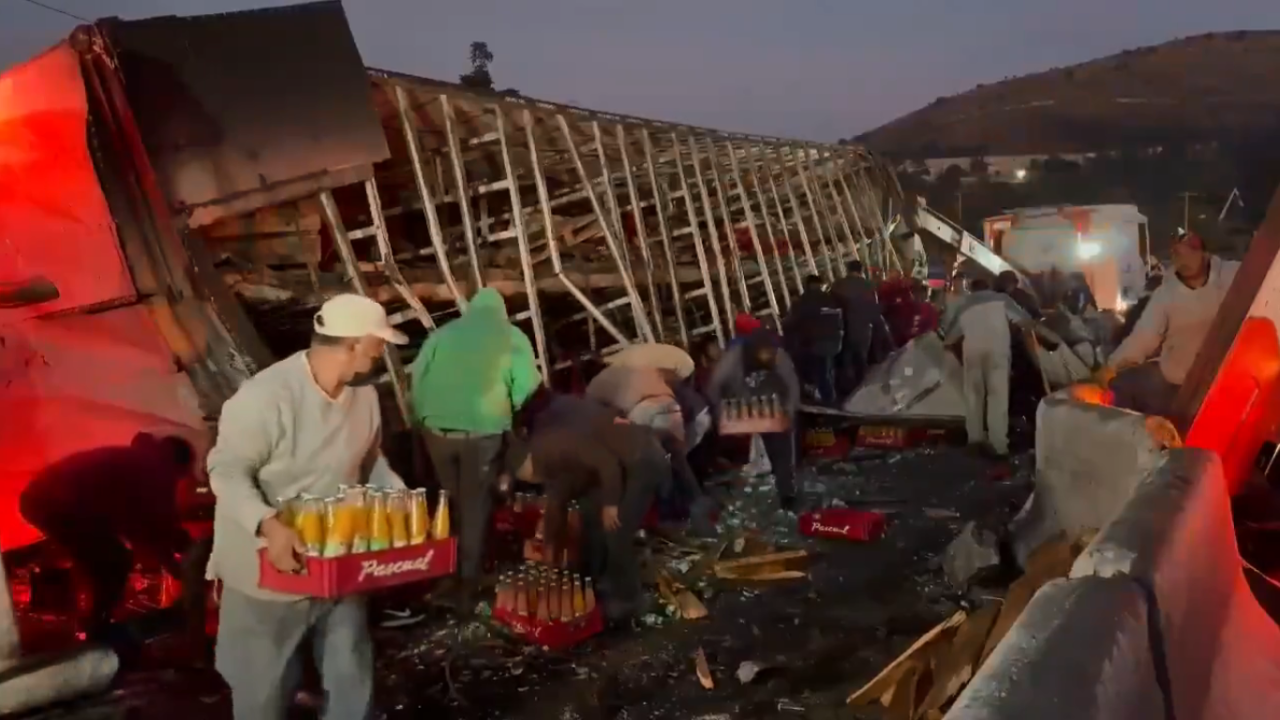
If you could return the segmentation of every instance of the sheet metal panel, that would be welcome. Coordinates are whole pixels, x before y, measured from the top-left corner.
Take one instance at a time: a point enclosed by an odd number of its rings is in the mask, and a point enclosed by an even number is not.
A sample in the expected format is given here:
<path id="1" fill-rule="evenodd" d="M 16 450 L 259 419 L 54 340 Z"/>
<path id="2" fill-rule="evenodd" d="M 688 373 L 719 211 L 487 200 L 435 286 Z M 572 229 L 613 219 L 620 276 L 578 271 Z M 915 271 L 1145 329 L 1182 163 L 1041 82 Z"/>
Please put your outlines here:
<path id="1" fill-rule="evenodd" d="M 118 57 L 130 103 L 161 184 L 176 209 L 194 211 L 204 205 L 197 224 L 263 204 L 314 193 L 319 189 L 352 182 L 354 168 L 365 168 L 390 156 L 385 136 L 373 103 L 370 83 L 340 2 L 319 2 L 288 7 L 196 17 L 165 17 L 134 21 L 110 20 L 102 24 Z M 224 212 L 208 209 L 234 199 L 235 209 Z"/>
<path id="2" fill-rule="evenodd" d="M 88 107 L 78 54 L 65 42 L 0 76 L 0 284 L 21 282 L 44 275 L 59 288 L 58 299 L 21 308 L 0 309 L 0 326 L 38 315 L 133 301 L 135 288 L 118 241 L 115 225 L 96 173 L 88 144 Z"/>

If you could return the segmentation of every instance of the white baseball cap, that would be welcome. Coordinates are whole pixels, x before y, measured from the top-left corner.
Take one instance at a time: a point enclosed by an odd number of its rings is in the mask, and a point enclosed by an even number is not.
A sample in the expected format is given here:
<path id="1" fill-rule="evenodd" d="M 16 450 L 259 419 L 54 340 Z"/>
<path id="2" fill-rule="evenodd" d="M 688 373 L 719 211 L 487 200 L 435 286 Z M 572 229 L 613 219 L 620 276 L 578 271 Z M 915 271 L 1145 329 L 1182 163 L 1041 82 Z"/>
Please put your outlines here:
<path id="1" fill-rule="evenodd" d="M 340 294 L 326 301 L 314 317 L 313 324 L 314 331 L 320 335 L 342 338 L 358 338 L 368 336 L 374 336 L 397 345 L 407 344 L 408 337 L 390 325 L 385 308 L 374 300 L 358 294 Z"/>

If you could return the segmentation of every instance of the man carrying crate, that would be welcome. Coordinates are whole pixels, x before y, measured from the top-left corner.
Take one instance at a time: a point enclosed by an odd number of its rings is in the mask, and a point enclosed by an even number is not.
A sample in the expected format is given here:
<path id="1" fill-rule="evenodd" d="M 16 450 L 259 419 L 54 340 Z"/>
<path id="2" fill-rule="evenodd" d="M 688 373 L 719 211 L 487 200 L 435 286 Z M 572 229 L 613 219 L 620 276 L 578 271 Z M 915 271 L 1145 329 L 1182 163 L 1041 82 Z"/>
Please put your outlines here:
<path id="1" fill-rule="evenodd" d="M 328 601 L 281 594 L 259 588 L 258 548 L 265 545 L 269 561 L 282 573 L 301 570 L 304 547 L 294 529 L 277 517 L 276 499 L 308 494 L 330 496 L 343 484 L 365 483 L 392 488 L 405 487 L 381 454 L 381 413 L 376 390 L 367 381 L 373 377 L 387 342 L 403 345 L 408 339 L 389 325 L 384 307 L 364 296 L 346 294 L 329 299 L 314 318 L 312 346 L 271 366 L 243 384 L 222 408 L 216 443 L 208 457 L 209 482 L 217 500 L 209 577 L 223 581 L 215 665 L 231 689 L 235 720 L 282 720 L 300 675 L 297 654 L 304 638 L 311 635 L 327 698 L 325 717 L 363 719 L 372 711 L 373 653 L 364 598 L 357 595 Z"/>

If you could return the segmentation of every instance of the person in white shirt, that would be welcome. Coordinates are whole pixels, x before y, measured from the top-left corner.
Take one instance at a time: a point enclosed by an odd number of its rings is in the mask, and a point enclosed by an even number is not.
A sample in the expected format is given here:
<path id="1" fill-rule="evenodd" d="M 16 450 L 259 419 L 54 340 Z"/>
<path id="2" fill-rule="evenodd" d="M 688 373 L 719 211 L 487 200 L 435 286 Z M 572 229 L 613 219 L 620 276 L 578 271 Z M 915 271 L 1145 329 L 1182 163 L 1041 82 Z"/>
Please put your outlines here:
<path id="1" fill-rule="evenodd" d="M 283 573 L 301 569 L 303 546 L 292 528 L 277 518 L 276 500 L 303 494 L 330 496 L 343 484 L 369 484 L 392 488 L 405 487 L 381 454 L 381 413 L 376 389 L 368 384 L 387 343 L 404 344 L 408 339 L 390 326 L 383 306 L 363 296 L 346 294 L 329 299 L 314 318 L 312 347 L 274 364 L 242 385 L 222 407 L 216 443 L 208 457 L 208 471 L 216 502 L 213 548 L 208 575 L 223 582 L 215 665 L 231 689 L 235 720 L 282 720 L 300 677 L 297 653 L 304 638 L 311 636 L 327 699 L 324 718 L 362 720 L 371 714 L 373 685 L 373 653 L 364 598 L 357 596 L 326 600 L 284 595 L 259 588 L 257 549 L 265 545 L 270 562 Z"/>
<path id="2" fill-rule="evenodd" d="M 961 341 L 965 400 L 967 441 L 972 446 L 988 446 L 997 458 L 1008 457 L 1009 393 L 1011 366 L 1011 344 L 1010 323 L 1025 328 L 1032 326 L 1032 318 L 1007 295 L 993 291 L 985 280 L 977 277 L 969 282 L 970 293 L 955 304 L 952 315 L 944 329 L 944 344 L 951 345 Z"/>
<path id="3" fill-rule="evenodd" d="M 1201 237 L 1191 233 L 1182 233 L 1172 246 L 1174 272 L 1154 291 L 1133 330 L 1109 358 L 1098 379 L 1114 393 L 1114 406 L 1150 415 L 1166 416 L 1171 412 L 1173 402 L 1216 316 L 1219 308 L 1240 266 L 1239 262 L 1222 260 L 1208 253 Z"/>

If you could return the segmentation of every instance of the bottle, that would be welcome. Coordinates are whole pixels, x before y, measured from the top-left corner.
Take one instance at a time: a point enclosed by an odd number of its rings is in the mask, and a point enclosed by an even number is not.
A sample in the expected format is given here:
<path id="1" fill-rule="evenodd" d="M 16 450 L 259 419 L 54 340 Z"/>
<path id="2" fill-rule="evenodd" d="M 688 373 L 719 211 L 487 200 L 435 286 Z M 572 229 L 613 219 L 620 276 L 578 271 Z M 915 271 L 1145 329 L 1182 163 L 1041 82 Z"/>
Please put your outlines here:
<path id="1" fill-rule="evenodd" d="M 566 622 L 572 620 L 575 616 L 573 586 L 566 575 L 561 581 L 559 589 L 560 601 L 560 606 L 559 621 Z"/>
<path id="2" fill-rule="evenodd" d="M 298 533 L 301 541 L 305 545 L 307 555 L 319 557 L 323 555 L 325 541 L 324 524 L 324 509 L 323 502 L 318 498 L 304 494 L 299 499 L 298 511 L 295 520 Z"/>
<path id="3" fill-rule="evenodd" d="M 561 612 L 561 605 L 560 601 L 561 597 L 560 589 L 560 585 L 554 573 L 550 577 L 548 584 L 548 618 L 554 621 L 559 619 Z"/>
<path id="4" fill-rule="evenodd" d="M 572 602 L 573 610 L 573 617 L 580 617 L 586 612 L 585 597 L 582 579 L 579 577 L 575 577 L 573 583 L 573 590 L 572 588 L 573 598 Z"/>
<path id="5" fill-rule="evenodd" d="M 783 415 L 780 397 L 776 394 L 772 394 L 770 397 L 770 413 L 775 417 L 780 417 Z"/>
<path id="6" fill-rule="evenodd" d="M 524 509 L 525 499 L 525 493 L 515 493 L 513 501 L 513 513 L 522 513 Z"/>
<path id="7" fill-rule="evenodd" d="M 443 540 L 449 537 L 451 532 L 449 508 L 447 491 L 441 489 L 438 496 L 437 508 L 432 525 L 431 536 L 435 540 Z"/>
<path id="8" fill-rule="evenodd" d="M 352 532 L 350 553 L 354 554 L 367 552 L 369 548 L 369 517 L 367 495 L 367 488 L 360 485 L 348 487 L 344 494 L 345 500 L 345 506 L 344 511 L 351 515 Z"/>
<path id="9" fill-rule="evenodd" d="M 529 575 L 528 580 L 529 607 L 536 610 L 539 599 L 539 577 L 536 571 Z"/>
<path id="10" fill-rule="evenodd" d="M 385 492 L 375 490 L 368 492 L 367 499 L 368 507 L 369 551 L 381 551 L 391 548 L 391 539 L 390 520 L 387 509 L 387 496 Z"/>
<path id="11" fill-rule="evenodd" d="M 277 519 L 284 524 L 297 530 L 296 519 L 297 507 L 296 498 L 277 497 L 275 506 L 277 510 Z"/>
<path id="12" fill-rule="evenodd" d="M 540 623 L 544 623 L 548 622 L 550 618 L 549 609 L 549 599 L 545 585 L 539 587 L 538 600 L 536 614 L 536 618 Z"/>
<path id="13" fill-rule="evenodd" d="M 495 612 L 500 612 L 508 609 L 509 590 L 508 583 L 508 577 L 504 572 L 499 578 L 495 591 L 494 608 Z"/>
<path id="14" fill-rule="evenodd" d="M 521 617 L 527 617 L 529 613 L 529 602 L 528 587 L 525 576 L 521 575 L 517 581 L 516 585 L 515 596 L 516 614 Z"/>
<path id="15" fill-rule="evenodd" d="M 584 590 L 584 611 L 588 614 L 595 610 L 596 604 L 596 599 L 592 584 L 591 578 L 586 578 Z"/>
<path id="16" fill-rule="evenodd" d="M 428 507 L 427 492 L 425 488 L 412 489 L 409 495 L 408 526 L 409 543 L 413 545 L 424 544 L 430 536 L 431 520 Z"/>
<path id="17" fill-rule="evenodd" d="M 408 505 L 408 499 L 404 490 L 393 490 L 388 493 L 387 506 L 391 538 L 391 545 L 394 549 L 409 546 Z"/>
<path id="18" fill-rule="evenodd" d="M 323 500 L 324 534 L 325 539 L 323 557 L 328 558 L 339 557 L 348 554 L 350 547 L 350 530 L 349 515 L 345 514 L 342 505 L 345 499 L 337 497 L 330 497 Z"/>

